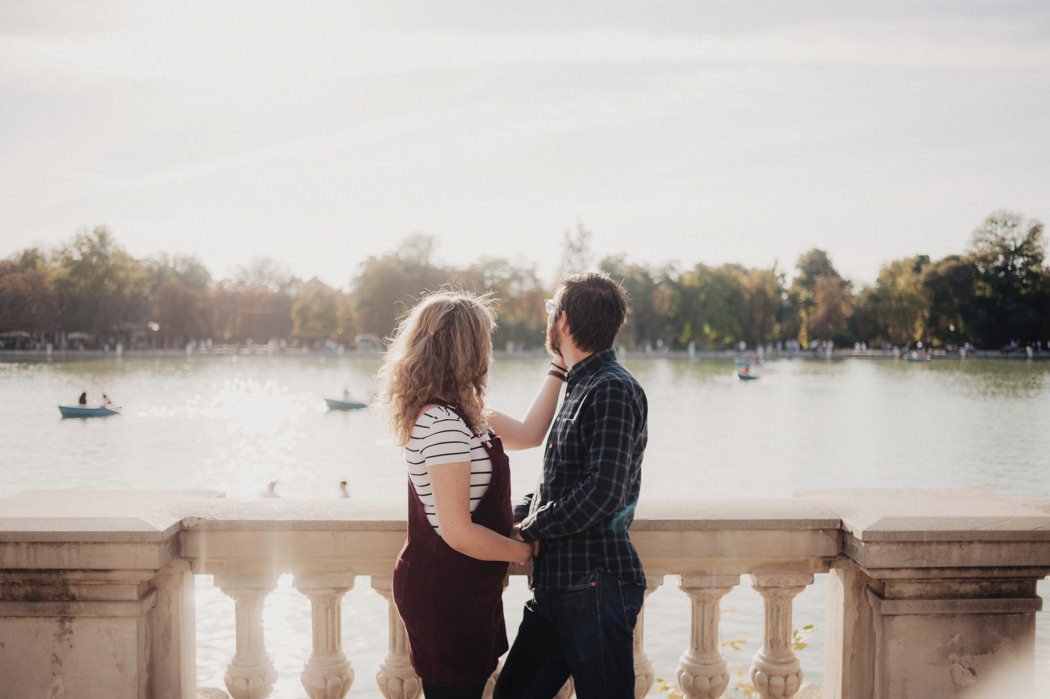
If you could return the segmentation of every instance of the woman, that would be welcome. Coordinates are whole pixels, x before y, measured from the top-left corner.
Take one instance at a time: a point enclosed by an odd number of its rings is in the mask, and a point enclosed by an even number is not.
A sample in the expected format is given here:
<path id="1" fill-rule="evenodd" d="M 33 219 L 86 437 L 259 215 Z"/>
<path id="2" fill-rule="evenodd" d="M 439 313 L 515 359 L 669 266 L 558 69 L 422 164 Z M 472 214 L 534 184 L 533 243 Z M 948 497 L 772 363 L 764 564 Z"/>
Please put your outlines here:
<path id="1" fill-rule="evenodd" d="M 501 594 L 508 564 L 529 562 L 533 547 L 513 536 L 509 467 L 504 447 L 522 449 L 539 445 L 552 421 L 564 375 L 552 369 L 523 421 L 484 408 L 484 398 L 492 350 L 491 333 L 496 323 L 489 298 L 453 291 L 440 291 L 424 297 L 401 321 L 379 371 L 396 441 L 403 447 L 408 473 L 408 537 L 394 568 L 393 594 L 410 639 L 412 665 L 420 676 L 426 699 L 479 699 L 507 644 Z"/>

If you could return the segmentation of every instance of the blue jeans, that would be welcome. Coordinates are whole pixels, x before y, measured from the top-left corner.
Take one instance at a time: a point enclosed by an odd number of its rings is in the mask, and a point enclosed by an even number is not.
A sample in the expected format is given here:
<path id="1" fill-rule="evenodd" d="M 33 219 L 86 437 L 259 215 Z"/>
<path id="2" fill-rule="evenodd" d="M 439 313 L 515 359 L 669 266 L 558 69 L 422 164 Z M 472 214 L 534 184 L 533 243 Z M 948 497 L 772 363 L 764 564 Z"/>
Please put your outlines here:
<path id="1" fill-rule="evenodd" d="M 551 699 L 572 675 L 577 699 L 634 699 L 633 630 L 644 599 L 644 588 L 599 570 L 588 584 L 554 592 L 537 591 L 525 606 L 523 620 L 496 684 L 494 699 Z"/>

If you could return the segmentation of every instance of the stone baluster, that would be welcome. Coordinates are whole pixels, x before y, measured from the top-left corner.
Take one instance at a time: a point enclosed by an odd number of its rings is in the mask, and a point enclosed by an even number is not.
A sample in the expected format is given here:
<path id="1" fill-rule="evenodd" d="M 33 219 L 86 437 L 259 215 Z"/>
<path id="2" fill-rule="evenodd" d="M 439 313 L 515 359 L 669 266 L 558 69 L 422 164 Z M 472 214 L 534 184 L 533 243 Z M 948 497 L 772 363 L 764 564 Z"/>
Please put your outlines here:
<path id="1" fill-rule="evenodd" d="M 385 598 L 388 604 L 388 653 L 381 666 L 376 678 L 379 689 L 386 699 L 415 699 L 421 695 L 422 689 L 421 682 L 411 665 L 409 659 L 409 643 L 404 625 L 392 597 L 392 576 L 372 576 L 371 581 L 372 588 Z"/>
<path id="2" fill-rule="evenodd" d="M 349 691 L 354 679 L 354 673 L 350 663 L 342 649 L 341 610 L 341 598 L 353 587 L 354 574 L 334 574 L 330 575 L 296 575 L 294 585 L 299 591 L 310 599 L 312 614 L 312 651 L 301 675 L 301 682 L 310 699 L 342 699 Z"/>
<path id="3" fill-rule="evenodd" d="M 651 661 L 644 650 L 644 628 L 645 606 L 644 603 L 635 624 L 633 643 L 635 679 L 635 699 L 641 699 L 647 696 L 655 680 L 655 672 Z M 663 584 L 663 576 L 647 577 L 647 587 L 645 593 L 645 599 Z"/>
<path id="4" fill-rule="evenodd" d="M 728 686 L 730 679 L 727 663 L 721 652 L 719 635 L 720 599 L 739 583 L 739 576 L 684 575 L 679 586 L 690 597 L 692 605 L 691 618 L 691 646 L 681 657 L 676 674 L 678 684 L 685 696 L 691 699 L 715 699 L 721 696 Z"/>
<path id="5" fill-rule="evenodd" d="M 764 643 L 754 657 L 750 673 L 753 685 L 763 699 L 787 699 L 795 695 L 801 685 L 802 675 L 800 664 L 792 649 L 792 603 L 795 596 L 813 582 L 813 574 L 754 574 L 752 578 L 752 586 L 763 596 L 765 609 Z"/>
<path id="6" fill-rule="evenodd" d="M 277 672 L 265 649 L 262 615 L 265 598 L 275 587 L 275 577 L 265 575 L 239 576 L 215 575 L 215 583 L 224 593 L 235 601 L 236 647 L 235 655 L 229 664 L 225 676 L 226 687 L 233 699 L 264 699 L 270 695 L 277 678 Z"/>

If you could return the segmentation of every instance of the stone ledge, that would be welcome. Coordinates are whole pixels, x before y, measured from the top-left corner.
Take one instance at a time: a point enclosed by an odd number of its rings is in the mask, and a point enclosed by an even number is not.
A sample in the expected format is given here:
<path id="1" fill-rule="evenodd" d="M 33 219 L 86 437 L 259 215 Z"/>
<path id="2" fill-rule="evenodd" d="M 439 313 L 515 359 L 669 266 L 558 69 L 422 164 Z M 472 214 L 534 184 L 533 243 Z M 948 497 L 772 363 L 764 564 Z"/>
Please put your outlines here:
<path id="1" fill-rule="evenodd" d="M 1011 498 L 983 491 L 958 489 L 954 490 L 818 490 L 796 492 L 796 498 L 818 502 L 840 515 L 844 531 L 861 543 L 890 542 L 910 543 L 919 542 L 1050 542 L 1050 514 L 1034 506 L 1032 499 Z"/>
<path id="2" fill-rule="evenodd" d="M 885 616 L 908 615 L 925 615 L 942 614 L 947 615 L 970 614 L 1023 614 L 1040 612 L 1042 608 L 1042 599 L 1038 597 L 1030 598 L 997 598 L 945 599 L 910 599 L 906 600 L 884 599 L 872 593 L 872 602 L 876 611 Z"/>

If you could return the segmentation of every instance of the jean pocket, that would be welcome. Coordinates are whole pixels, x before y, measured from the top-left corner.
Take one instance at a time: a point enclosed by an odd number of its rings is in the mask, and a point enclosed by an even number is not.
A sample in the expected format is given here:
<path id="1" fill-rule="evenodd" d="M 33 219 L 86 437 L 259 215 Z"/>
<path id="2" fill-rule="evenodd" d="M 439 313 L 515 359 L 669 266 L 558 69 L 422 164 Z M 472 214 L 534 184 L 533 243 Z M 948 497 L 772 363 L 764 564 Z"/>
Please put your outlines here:
<path id="1" fill-rule="evenodd" d="M 644 589 L 637 585 L 632 583 L 618 580 L 618 584 L 619 594 L 625 620 L 630 627 L 633 628 L 640 612 L 644 601 Z"/>

